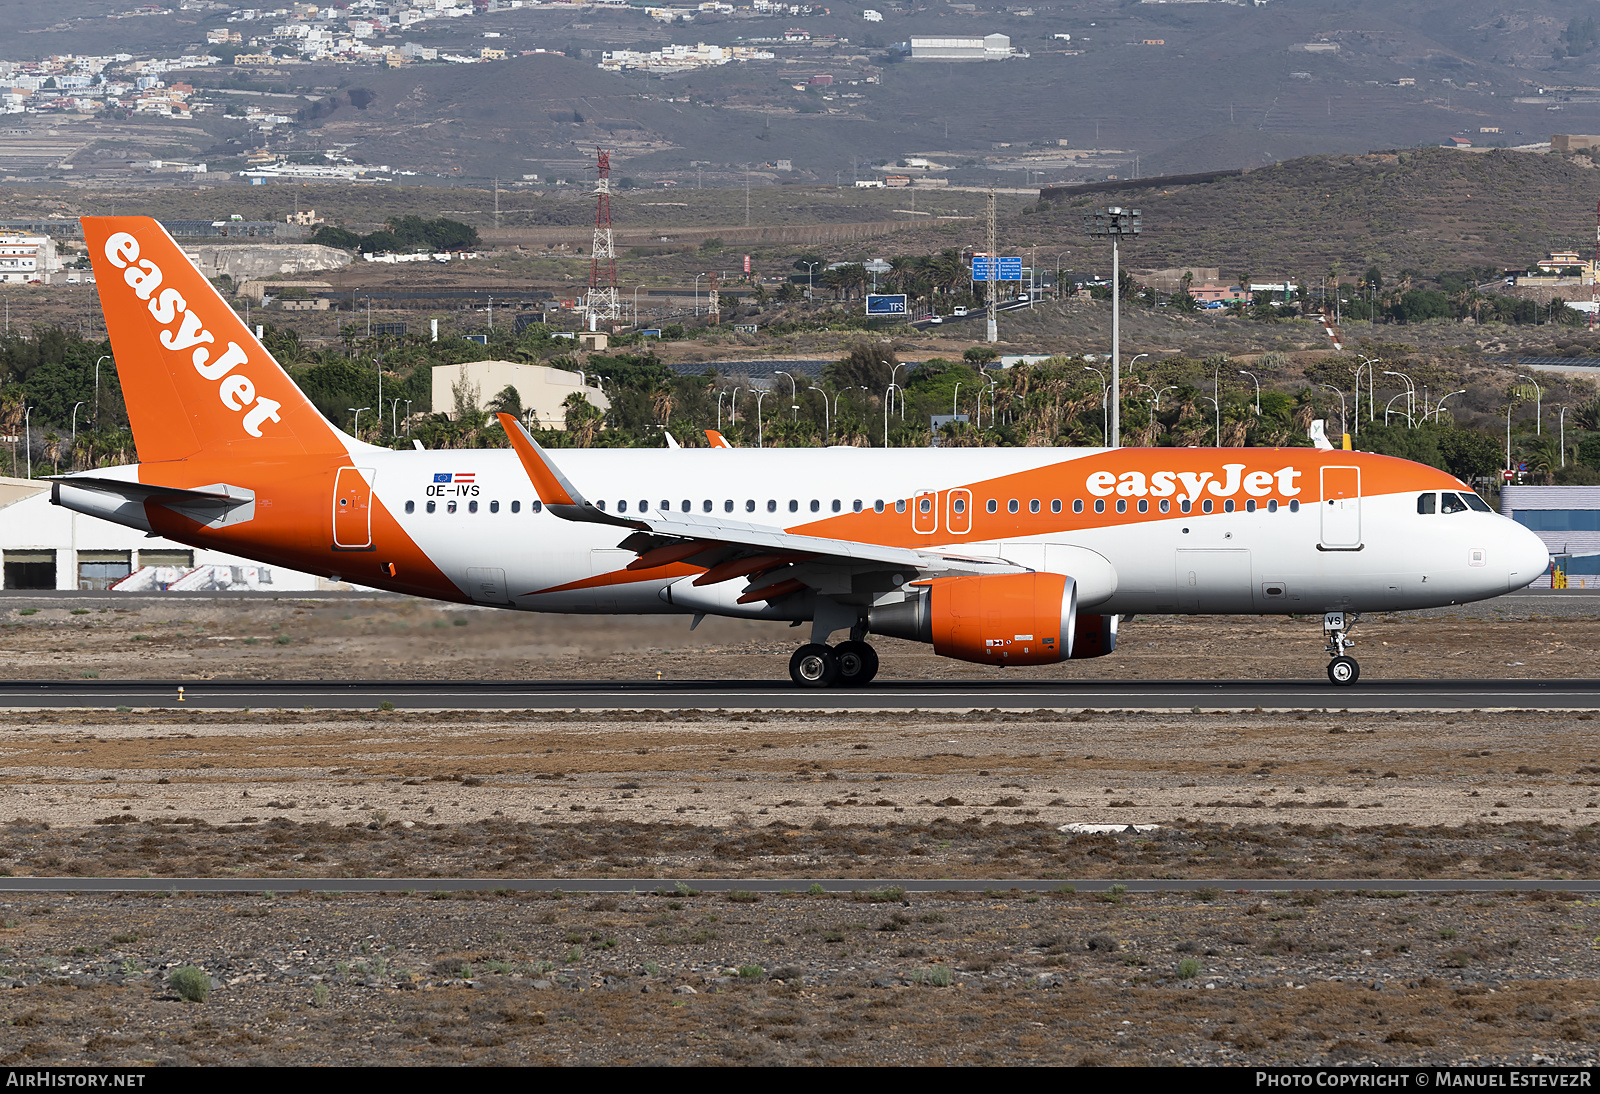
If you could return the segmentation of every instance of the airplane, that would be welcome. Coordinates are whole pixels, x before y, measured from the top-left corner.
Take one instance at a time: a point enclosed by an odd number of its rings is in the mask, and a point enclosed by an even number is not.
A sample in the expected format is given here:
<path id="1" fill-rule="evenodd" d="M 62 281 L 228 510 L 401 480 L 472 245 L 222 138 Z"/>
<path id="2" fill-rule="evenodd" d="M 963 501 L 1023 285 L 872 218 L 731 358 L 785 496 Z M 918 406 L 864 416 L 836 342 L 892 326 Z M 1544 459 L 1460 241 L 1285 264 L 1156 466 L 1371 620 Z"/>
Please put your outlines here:
<path id="1" fill-rule="evenodd" d="M 1492 597 L 1528 584 L 1547 568 L 1547 549 L 1532 532 L 1493 512 L 1466 484 L 1435 468 L 1372 453 L 1308 448 L 1114 448 L 758 449 L 544 450 L 512 415 L 499 415 L 511 447 L 494 450 L 391 450 L 346 435 L 322 416 L 154 219 L 94 216 L 82 220 L 140 462 L 53 477 L 52 500 L 63 507 L 194 545 L 395 592 L 515 610 L 578 613 L 713 615 L 810 623 L 809 640 L 790 657 L 790 677 L 800 687 L 863 686 L 879 671 L 871 634 L 926 642 L 940 655 L 993 666 L 1043 665 L 1113 654 L 1121 620 L 1140 613 L 1321 615 L 1333 685 L 1352 685 L 1360 676 L 1348 635 L 1358 613 L 1437 607 Z"/>

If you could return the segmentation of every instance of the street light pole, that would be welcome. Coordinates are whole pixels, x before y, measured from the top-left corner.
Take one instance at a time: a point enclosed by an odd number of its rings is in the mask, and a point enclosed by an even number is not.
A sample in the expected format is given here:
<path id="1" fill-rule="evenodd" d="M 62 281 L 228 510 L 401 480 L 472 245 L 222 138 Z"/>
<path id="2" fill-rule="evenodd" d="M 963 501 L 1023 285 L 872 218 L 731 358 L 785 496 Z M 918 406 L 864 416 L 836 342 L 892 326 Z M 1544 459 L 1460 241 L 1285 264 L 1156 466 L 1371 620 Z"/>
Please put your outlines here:
<path id="1" fill-rule="evenodd" d="M 1467 389 L 1460 389 L 1450 393 L 1439 400 L 1435 405 L 1433 416 L 1435 422 L 1439 421 L 1445 400 L 1458 394 L 1464 394 Z"/>
<path id="2" fill-rule="evenodd" d="M 1245 370 L 1238 370 L 1240 374 L 1250 376 L 1255 384 L 1256 397 L 1255 404 L 1255 413 L 1258 418 L 1261 414 L 1260 403 L 1260 387 L 1259 378 L 1252 372 Z"/>
<path id="3" fill-rule="evenodd" d="M 75 448 L 76 426 L 76 415 L 78 407 L 85 405 L 83 401 L 77 401 L 72 408 L 72 444 Z"/>
<path id="4" fill-rule="evenodd" d="M 1564 404 L 1560 404 L 1559 424 L 1560 430 L 1561 463 L 1560 465 L 1564 470 L 1565 464 L 1564 425 L 1564 417 L 1569 408 Z"/>
<path id="5" fill-rule="evenodd" d="M 813 296 L 813 274 L 814 268 L 817 262 L 806 262 L 808 273 L 808 281 L 807 298 L 808 302 L 812 300 Z"/>
<path id="6" fill-rule="evenodd" d="M 32 406 L 25 406 L 24 423 L 24 435 L 27 466 L 26 477 L 31 480 L 31 429 L 30 422 Z"/>
<path id="7" fill-rule="evenodd" d="M 95 394 L 94 398 L 92 418 L 97 427 L 98 422 L 99 396 L 100 387 L 99 378 L 101 363 L 105 360 L 113 358 L 107 356 L 102 356 L 97 359 L 95 370 Z"/>
<path id="8" fill-rule="evenodd" d="M 1128 236 L 1137 237 L 1142 231 L 1141 210 L 1112 207 L 1100 212 L 1085 214 L 1085 229 L 1091 237 L 1111 239 L 1113 249 L 1112 299 L 1113 303 L 1111 388 L 1120 395 L 1120 239 Z M 1120 448 L 1120 398 L 1111 401 L 1108 448 Z"/>
<path id="9" fill-rule="evenodd" d="M 706 274 L 701 273 L 695 275 L 693 280 L 695 297 L 694 313 L 697 317 L 700 313 L 698 286 L 698 280 Z"/>
<path id="10" fill-rule="evenodd" d="M 758 448 L 764 448 L 764 437 L 762 411 L 762 401 L 765 395 L 769 392 L 764 389 L 757 389 L 758 399 Z"/>
<path id="11" fill-rule="evenodd" d="M 1542 396 L 1542 390 L 1538 384 L 1529 377 L 1519 375 L 1519 379 L 1525 380 L 1534 387 L 1536 395 L 1536 436 L 1542 436 L 1542 412 L 1541 408 Z"/>
<path id="12" fill-rule="evenodd" d="M 358 441 L 359 439 L 359 413 L 365 410 L 372 409 L 369 407 L 364 407 L 360 408 L 346 408 L 354 412 L 355 418 L 353 426 L 353 434 Z"/>
<path id="13" fill-rule="evenodd" d="M 1325 387 L 1339 395 L 1341 406 L 1341 433 L 1348 432 L 1348 424 L 1346 414 L 1345 396 L 1342 390 L 1332 385 L 1324 384 L 1319 384 L 1316 386 Z"/>

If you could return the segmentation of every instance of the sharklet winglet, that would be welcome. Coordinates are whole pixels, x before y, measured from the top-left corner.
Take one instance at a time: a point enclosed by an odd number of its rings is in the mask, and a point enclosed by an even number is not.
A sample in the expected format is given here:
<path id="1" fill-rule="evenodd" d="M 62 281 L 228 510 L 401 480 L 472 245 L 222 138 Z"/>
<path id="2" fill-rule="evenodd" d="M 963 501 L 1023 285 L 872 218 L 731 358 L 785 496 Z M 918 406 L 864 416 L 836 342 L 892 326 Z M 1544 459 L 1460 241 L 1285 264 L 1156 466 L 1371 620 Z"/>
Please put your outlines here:
<path id="1" fill-rule="evenodd" d="M 554 515 L 572 521 L 614 525 L 639 530 L 649 530 L 650 525 L 609 514 L 597 508 L 585 498 L 550 459 L 513 414 L 502 413 L 497 416 L 544 506 Z"/>

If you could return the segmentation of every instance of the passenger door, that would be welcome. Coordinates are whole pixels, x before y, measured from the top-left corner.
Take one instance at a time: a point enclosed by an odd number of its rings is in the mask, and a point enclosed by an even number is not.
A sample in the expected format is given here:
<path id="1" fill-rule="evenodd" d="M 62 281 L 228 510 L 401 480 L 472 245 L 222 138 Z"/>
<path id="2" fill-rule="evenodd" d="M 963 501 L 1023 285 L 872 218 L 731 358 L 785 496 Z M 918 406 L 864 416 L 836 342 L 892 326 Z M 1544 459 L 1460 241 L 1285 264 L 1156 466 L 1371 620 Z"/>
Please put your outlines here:
<path id="1" fill-rule="evenodd" d="M 1361 547 L 1360 469 L 1356 467 L 1324 467 L 1321 471 L 1321 547 L 1331 550 L 1355 550 Z"/>
<path id="2" fill-rule="evenodd" d="M 372 547 L 370 518 L 372 494 L 371 483 L 375 475 L 375 470 L 352 467 L 341 467 L 337 473 L 333 503 L 333 545 L 335 549 L 352 550 L 368 549 Z"/>

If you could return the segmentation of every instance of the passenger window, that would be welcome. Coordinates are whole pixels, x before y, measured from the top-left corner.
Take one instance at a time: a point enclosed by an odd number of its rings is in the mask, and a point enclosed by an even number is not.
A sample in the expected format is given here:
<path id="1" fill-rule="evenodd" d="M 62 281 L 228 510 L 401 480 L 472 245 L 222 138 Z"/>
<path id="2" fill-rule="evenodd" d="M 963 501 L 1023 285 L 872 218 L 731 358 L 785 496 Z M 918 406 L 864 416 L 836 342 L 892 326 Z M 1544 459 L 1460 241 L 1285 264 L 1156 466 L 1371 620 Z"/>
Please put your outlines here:
<path id="1" fill-rule="evenodd" d="M 648 501 L 642 498 L 638 503 L 638 511 L 642 514 L 648 511 Z M 513 512 L 515 512 L 516 508 L 513 508 Z"/>
<path id="2" fill-rule="evenodd" d="M 704 499 L 702 505 L 702 511 L 706 513 L 712 512 L 714 507 L 711 499 Z"/>
<path id="3" fill-rule="evenodd" d="M 1184 514 L 1189 514 L 1192 509 L 1192 502 L 1187 499 L 1180 500 L 1180 512 Z"/>
<path id="4" fill-rule="evenodd" d="M 1202 502 L 1202 513 L 1210 514 L 1213 510 L 1213 502 L 1209 499 L 1207 499 Z"/>
<path id="5" fill-rule="evenodd" d="M 954 513 L 958 514 L 964 514 L 966 508 L 964 499 L 958 497 L 953 500 L 952 508 Z"/>
<path id="6" fill-rule="evenodd" d="M 820 510 L 820 502 L 816 499 L 812 499 L 809 504 L 809 510 L 814 513 L 819 512 Z"/>
<path id="7" fill-rule="evenodd" d="M 932 503 L 928 497 L 922 497 L 918 503 L 918 511 L 923 514 L 931 513 Z"/>
<path id="8" fill-rule="evenodd" d="M 625 500 L 619 500 L 617 504 L 618 513 L 623 513 L 627 512 L 628 506 L 628 502 Z"/>
<path id="9" fill-rule="evenodd" d="M 457 509 L 457 501 L 453 500 L 447 502 L 446 511 L 450 514 L 454 514 Z"/>
<path id="10" fill-rule="evenodd" d="M 1158 505 L 1159 511 L 1164 514 L 1170 511 L 1170 499 L 1161 499 Z"/>
<path id="11" fill-rule="evenodd" d="M 1062 502 L 1058 499 L 1053 499 L 1051 503 L 1051 512 L 1054 514 L 1060 514 L 1062 511 Z"/>
<path id="12" fill-rule="evenodd" d="M 1138 512 L 1143 513 L 1148 512 L 1148 501 L 1145 499 L 1140 499 L 1137 504 Z"/>
<path id="13" fill-rule="evenodd" d="M 1073 512 L 1076 514 L 1081 514 L 1084 509 L 1084 502 L 1080 499 L 1075 499 L 1073 502 Z"/>
<path id="14" fill-rule="evenodd" d="M 798 512 L 799 508 L 799 504 L 797 500 L 791 499 L 788 504 L 788 511 L 792 513 Z"/>
<path id="15" fill-rule="evenodd" d="M 602 511 L 606 511 L 606 502 L 603 500 L 599 500 L 594 503 L 598 509 Z"/>
<path id="16" fill-rule="evenodd" d="M 756 511 L 756 501 L 753 499 L 747 499 L 745 506 L 745 512 L 752 513 Z"/>
<path id="17" fill-rule="evenodd" d="M 895 510 L 897 514 L 902 514 L 906 512 L 906 501 L 903 499 L 898 499 L 895 503 Z"/>
<path id="18" fill-rule="evenodd" d="M 1296 499 L 1292 499 L 1289 504 L 1290 513 L 1297 513 L 1300 508 L 1300 502 Z"/>
<path id="19" fill-rule="evenodd" d="M 426 510 L 430 515 L 436 511 L 436 502 L 430 499 L 426 504 Z"/>
<path id="20" fill-rule="evenodd" d="M 986 503 L 986 512 L 993 514 L 997 512 L 998 508 L 998 502 L 994 499 L 989 499 Z"/>
<path id="21" fill-rule="evenodd" d="M 415 502 L 412 500 L 408 500 L 405 504 L 405 511 L 408 515 L 414 513 L 415 509 Z"/>
<path id="22" fill-rule="evenodd" d="M 855 499 L 852 504 L 852 511 L 855 513 L 859 513 L 863 511 L 863 503 L 861 499 Z"/>
<path id="23" fill-rule="evenodd" d="M 479 504 L 477 500 L 471 500 L 468 504 L 468 513 L 474 513 L 478 512 Z M 602 507 L 603 509 L 603 502 Z"/>
<path id="24" fill-rule="evenodd" d="M 839 499 L 834 499 L 831 503 L 831 511 L 835 513 L 841 512 L 842 504 Z"/>
<path id="25" fill-rule="evenodd" d="M 731 499 L 725 500 L 724 508 L 725 512 L 732 513 L 734 510 L 735 502 Z"/>
<path id="26" fill-rule="evenodd" d="M 498 500 L 494 500 L 489 503 L 489 511 L 492 513 L 499 513 L 500 504 Z M 625 507 L 626 502 L 621 505 Z"/>
<path id="27" fill-rule="evenodd" d="M 681 511 L 688 514 L 692 509 L 692 502 L 685 498 L 681 503 Z"/>
<path id="28" fill-rule="evenodd" d="M 769 513 L 775 513 L 777 510 L 777 501 L 774 499 L 769 499 L 766 508 Z"/>
<path id="29" fill-rule="evenodd" d="M 543 506 L 542 501 L 537 500 L 530 502 L 530 513 L 537 514 L 542 512 Z"/>
<path id="30" fill-rule="evenodd" d="M 1008 513 L 1014 514 L 1019 511 L 1019 502 L 1015 499 L 1010 499 L 1007 504 L 1007 509 Z"/>
<path id="31" fill-rule="evenodd" d="M 1417 500 L 1417 513 L 1420 515 L 1433 515 L 1436 511 L 1436 495 L 1432 492 L 1420 494 Z"/>
<path id="32" fill-rule="evenodd" d="M 663 499 L 658 507 L 662 511 L 669 511 L 671 508 L 671 504 L 669 500 Z"/>
<path id="33" fill-rule="evenodd" d="M 1097 499 L 1094 503 L 1094 510 L 1097 514 L 1104 513 L 1105 509 L 1105 503 L 1103 499 Z"/>
<path id="34" fill-rule="evenodd" d="M 1275 499 L 1270 499 L 1267 504 L 1267 511 L 1270 513 L 1276 513 L 1278 509 L 1279 505 L 1278 501 Z"/>
<path id="35" fill-rule="evenodd" d="M 1035 514 L 1040 513 L 1040 502 L 1036 499 L 1029 501 L 1029 512 Z"/>
<path id="36" fill-rule="evenodd" d="M 1118 499 L 1116 503 L 1116 510 L 1119 514 L 1126 513 L 1127 509 L 1127 503 L 1126 499 Z"/>
<path id="37" fill-rule="evenodd" d="M 521 507 L 521 502 L 518 500 L 513 500 L 510 504 L 510 511 L 512 514 L 516 514 L 520 513 Z"/>
<path id="38" fill-rule="evenodd" d="M 885 502 L 881 499 L 876 499 L 873 506 L 874 512 L 880 514 L 884 512 L 886 507 Z"/>
<path id="39" fill-rule="evenodd" d="M 1254 499 L 1246 501 L 1246 513 L 1254 513 L 1257 509 L 1257 503 Z"/>
<path id="40" fill-rule="evenodd" d="M 1467 505 L 1458 494 L 1451 492 L 1442 492 L 1440 496 L 1440 513 L 1449 514 L 1467 511 Z"/>
<path id="41" fill-rule="evenodd" d="M 1227 499 L 1224 503 L 1224 512 L 1231 513 L 1235 511 L 1235 503 L 1233 499 Z"/>

